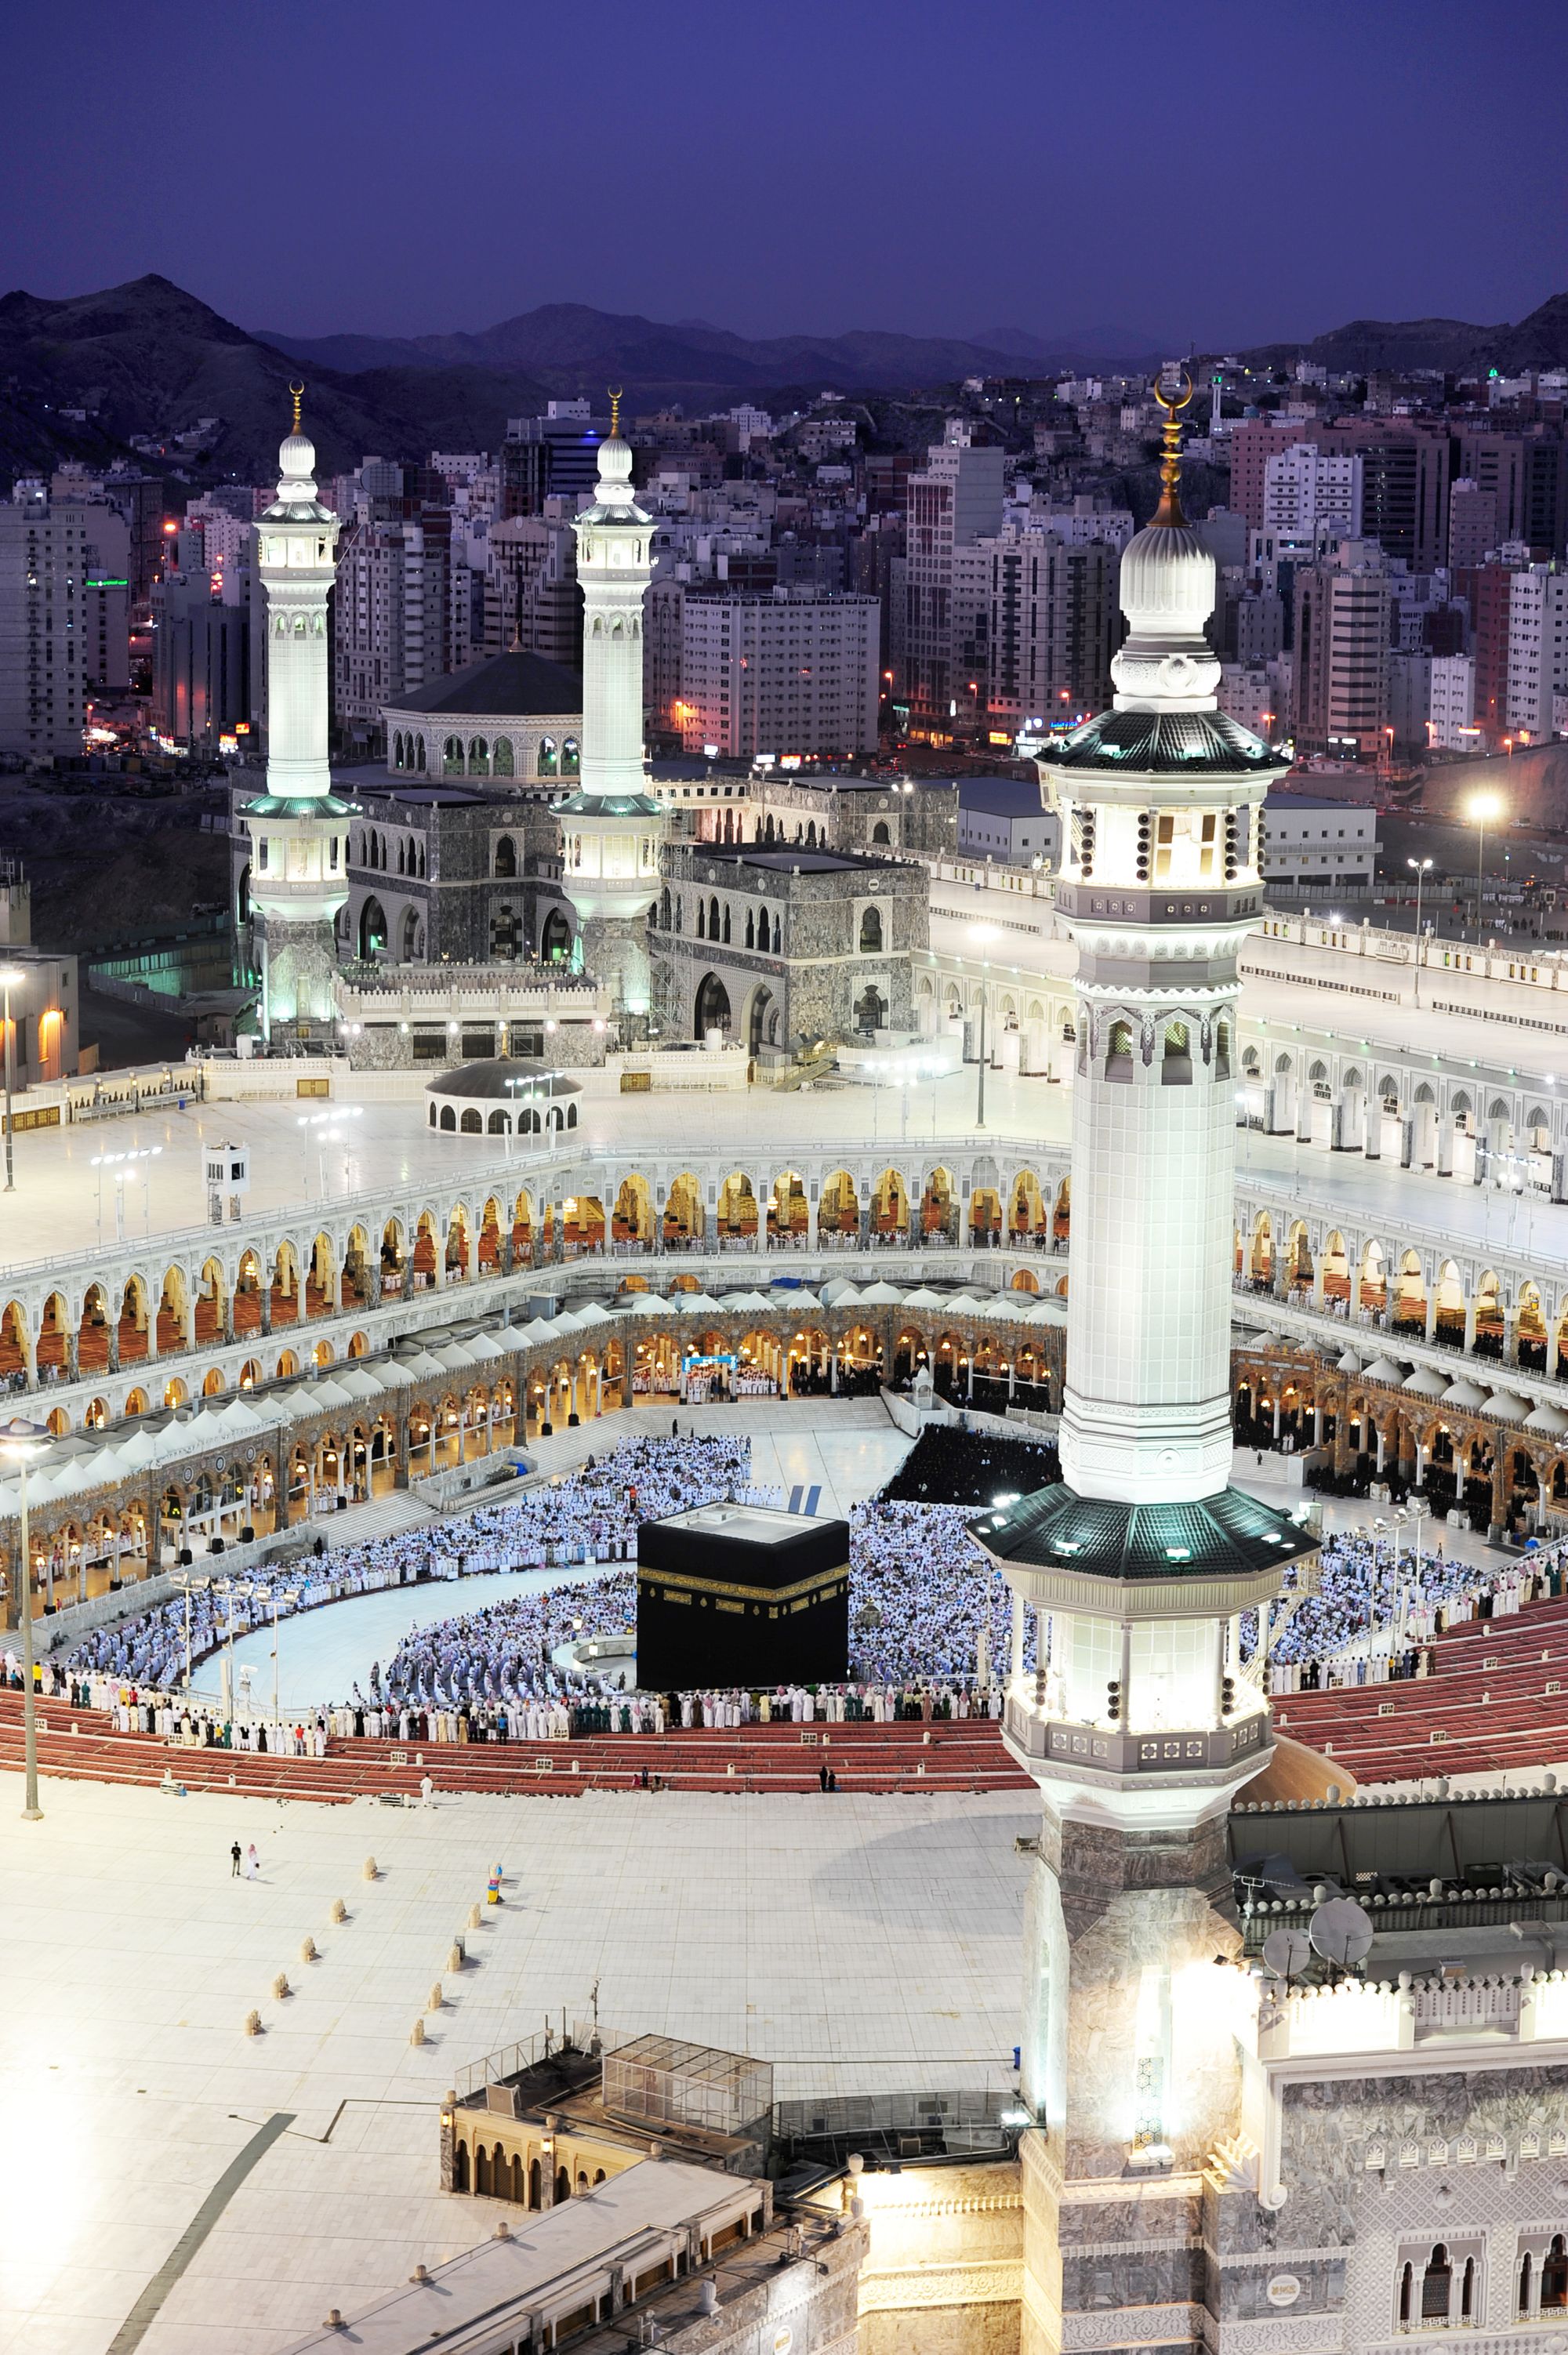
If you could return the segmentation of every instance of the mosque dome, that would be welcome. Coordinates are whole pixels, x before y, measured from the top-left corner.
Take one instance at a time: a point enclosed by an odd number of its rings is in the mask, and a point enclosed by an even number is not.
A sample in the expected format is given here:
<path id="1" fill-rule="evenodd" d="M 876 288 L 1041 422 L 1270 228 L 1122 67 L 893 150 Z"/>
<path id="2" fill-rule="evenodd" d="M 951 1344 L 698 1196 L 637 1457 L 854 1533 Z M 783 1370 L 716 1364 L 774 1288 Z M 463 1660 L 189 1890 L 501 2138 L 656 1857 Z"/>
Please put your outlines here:
<path id="1" fill-rule="evenodd" d="M 1122 556 L 1119 582 L 1120 604 L 1133 634 L 1201 633 L 1216 601 L 1216 568 L 1213 559 L 1189 524 L 1153 523 L 1135 535 Z"/>
<path id="2" fill-rule="evenodd" d="M 285 479 L 293 481 L 314 479 L 316 454 L 313 442 L 304 432 L 293 432 L 283 442 L 280 447 L 280 474 Z"/>
<path id="3" fill-rule="evenodd" d="M 633 469 L 633 453 L 631 447 L 616 432 L 601 442 L 598 457 L 598 474 L 601 482 L 630 482 Z"/>

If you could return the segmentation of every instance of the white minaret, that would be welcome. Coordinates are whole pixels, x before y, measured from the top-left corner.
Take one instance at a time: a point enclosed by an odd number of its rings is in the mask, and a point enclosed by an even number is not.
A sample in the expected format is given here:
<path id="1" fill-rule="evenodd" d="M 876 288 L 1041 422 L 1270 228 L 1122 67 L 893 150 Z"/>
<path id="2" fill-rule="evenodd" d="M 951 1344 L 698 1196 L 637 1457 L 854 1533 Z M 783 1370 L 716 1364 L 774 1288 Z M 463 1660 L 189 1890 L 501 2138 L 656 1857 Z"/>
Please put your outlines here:
<path id="1" fill-rule="evenodd" d="M 1179 508 L 1177 411 L 1169 400 L 1161 506 L 1124 554 L 1119 585 L 1129 634 L 1113 666 L 1115 706 L 1050 750 L 1040 763 L 1063 822 L 1062 869 L 1056 902 L 1078 945 L 1068 1351 L 1061 1437 L 1063 1482 L 993 1513 L 976 1531 L 1014 1591 L 1014 1641 L 1003 1728 L 1008 1749 L 1040 1786 L 1045 1814 L 1028 1916 L 1021 2091 L 1038 2122 L 1026 2158 L 1025 2355 L 1106 2343 L 1093 2269 L 1062 2262 L 1061 2215 L 1110 2277 L 1129 2279 L 1146 2244 L 1136 2185 L 1179 2187 L 1239 2134 L 1240 2088 L 1231 2009 L 1246 1997 L 1241 1973 L 1214 1966 L 1235 1955 L 1224 1826 L 1234 1794 L 1269 1761 L 1273 1743 L 1260 1651 L 1242 1660 L 1242 1614 L 1267 1608 L 1290 1564 L 1310 1583 L 1316 1540 L 1286 1517 L 1231 1487 L 1230 1356 L 1238 947 L 1263 908 L 1257 860 L 1262 800 L 1285 764 L 1215 707 L 1220 667 L 1202 634 L 1215 595 L 1215 565 Z M 1028 1613 L 1033 1612 L 1035 1668 L 1024 1672 Z"/>
<path id="2" fill-rule="evenodd" d="M 266 602 L 268 791 L 249 804 L 244 813 L 251 841 L 250 893 L 261 972 L 262 1028 L 268 1039 L 285 1025 L 298 1035 L 332 1022 L 336 964 L 335 919 L 347 899 L 347 825 L 353 807 L 332 794 L 328 758 L 329 690 L 327 604 L 335 576 L 338 518 L 317 500 L 314 445 L 300 430 L 300 388 L 295 388 L 293 430 L 281 444 L 278 496 L 257 525 L 259 569 Z"/>
<path id="3" fill-rule="evenodd" d="M 623 1017 L 645 1018 L 652 999 L 645 920 L 658 889 L 662 807 L 646 791 L 644 755 L 645 595 L 651 578 L 652 517 L 636 505 L 631 483 L 632 451 L 619 432 L 619 393 L 613 395 L 611 431 L 599 448 L 597 498 L 575 518 L 578 573 L 583 594 L 583 721 L 579 789 L 556 807 L 563 837 L 563 885 L 581 922 L 584 964 L 608 984 Z"/>

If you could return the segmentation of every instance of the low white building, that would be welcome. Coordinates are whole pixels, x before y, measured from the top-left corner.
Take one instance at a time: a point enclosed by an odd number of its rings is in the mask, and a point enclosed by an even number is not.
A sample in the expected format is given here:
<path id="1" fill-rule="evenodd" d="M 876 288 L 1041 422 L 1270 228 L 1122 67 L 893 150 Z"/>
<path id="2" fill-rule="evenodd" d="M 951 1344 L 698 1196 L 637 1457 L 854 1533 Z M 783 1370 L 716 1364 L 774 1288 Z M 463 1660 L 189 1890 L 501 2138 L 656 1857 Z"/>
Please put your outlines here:
<path id="1" fill-rule="evenodd" d="M 959 858 L 1029 868 L 1039 861 L 1051 868 L 1059 863 L 1061 823 L 1056 814 L 1042 807 L 1039 783 L 993 775 L 958 779 L 957 848 Z"/>
<path id="2" fill-rule="evenodd" d="M 1379 848 L 1376 809 L 1301 794 L 1278 791 L 1270 794 L 1264 805 L 1261 866 L 1265 883 L 1276 892 L 1318 899 L 1361 897 L 1371 891 Z"/>

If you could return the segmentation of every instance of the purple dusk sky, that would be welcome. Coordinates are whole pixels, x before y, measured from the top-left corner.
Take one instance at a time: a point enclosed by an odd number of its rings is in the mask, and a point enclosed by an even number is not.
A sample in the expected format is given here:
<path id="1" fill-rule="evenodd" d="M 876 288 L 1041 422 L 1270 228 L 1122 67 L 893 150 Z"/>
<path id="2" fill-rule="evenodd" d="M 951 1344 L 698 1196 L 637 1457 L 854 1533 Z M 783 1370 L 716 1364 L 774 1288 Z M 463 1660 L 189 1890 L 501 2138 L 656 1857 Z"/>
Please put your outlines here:
<path id="1" fill-rule="evenodd" d="M 1568 284 L 1568 5 L 1553 0 L 795 0 L 795 5 L 464 0 L 445 9 L 400 0 L 272 0 L 265 6 L 64 0 L 17 11 L 6 41 L 14 129 L 0 148 L 5 284 L 60 296 L 158 270 L 242 324 L 304 334 L 475 329 L 546 301 L 709 320 L 749 334 L 872 327 L 970 335 L 1008 325 L 1054 337 L 1113 326 L 1178 347 L 1308 336 L 1358 315 L 1516 319 Z"/>

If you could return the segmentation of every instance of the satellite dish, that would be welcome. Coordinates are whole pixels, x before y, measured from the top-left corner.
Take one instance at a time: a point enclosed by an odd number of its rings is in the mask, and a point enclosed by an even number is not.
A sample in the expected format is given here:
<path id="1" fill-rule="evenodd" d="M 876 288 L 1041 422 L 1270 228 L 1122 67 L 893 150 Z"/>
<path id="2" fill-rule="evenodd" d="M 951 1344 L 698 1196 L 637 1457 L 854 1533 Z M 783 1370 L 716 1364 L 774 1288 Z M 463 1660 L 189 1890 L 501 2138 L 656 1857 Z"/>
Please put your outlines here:
<path id="1" fill-rule="evenodd" d="M 1275 1977 L 1288 1982 L 1303 1971 L 1310 1959 L 1311 1942 L 1307 1932 L 1297 1927 L 1282 1927 L 1269 1933 L 1263 1944 L 1263 1958 Z"/>
<path id="2" fill-rule="evenodd" d="M 1317 1907 L 1307 1928 L 1311 1945 L 1324 1959 L 1349 1971 L 1363 1961 L 1371 1949 L 1374 1934 L 1371 1918 L 1361 1905 L 1349 1898 L 1335 1898 Z"/>

